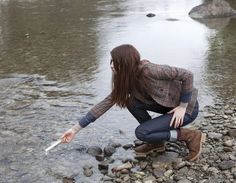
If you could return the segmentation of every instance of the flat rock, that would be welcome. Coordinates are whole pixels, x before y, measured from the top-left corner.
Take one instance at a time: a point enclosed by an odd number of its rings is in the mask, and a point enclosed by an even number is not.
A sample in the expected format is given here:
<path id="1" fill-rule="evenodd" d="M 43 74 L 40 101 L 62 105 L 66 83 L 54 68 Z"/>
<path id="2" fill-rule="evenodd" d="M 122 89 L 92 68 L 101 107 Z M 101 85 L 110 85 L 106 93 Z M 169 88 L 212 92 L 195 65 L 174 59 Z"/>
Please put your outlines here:
<path id="1" fill-rule="evenodd" d="M 209 135 L 208 136 L 209 138 L 218 140 L 222 139 L 223 135 L 219 133 L 211 132 L 207 134 Z"/>
<path id="2" fill-rule="evenodd" d="M 191 183 L 191 181 L 187 179 L 182 179 L 177 182 L 178 183 Z"/>
<path id="3" fill-rule="evenodd" d="M 102 149 L 98 146 L 92 146 L 88 148 L 87 153 L 93 156 L 95 156 L 101 154 L 102 154 Z"/>
<path id="4" fill-rule="evenodd" d="M 226 170 L 230 169 L 236 165 L 236 162 L 235 162 L 231 160 L 229 161 L 224 161 L 218 164 L 219 169 L 222 170 Z"/>

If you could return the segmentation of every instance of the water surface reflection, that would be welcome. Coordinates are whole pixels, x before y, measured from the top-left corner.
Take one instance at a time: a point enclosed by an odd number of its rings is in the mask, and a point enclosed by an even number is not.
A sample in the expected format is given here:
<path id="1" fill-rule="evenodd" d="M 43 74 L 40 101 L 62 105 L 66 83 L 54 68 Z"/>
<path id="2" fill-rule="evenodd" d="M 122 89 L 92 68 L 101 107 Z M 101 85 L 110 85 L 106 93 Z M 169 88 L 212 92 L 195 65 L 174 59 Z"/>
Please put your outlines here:
<path id="1" fill-rule="evenodd" d="M 219 23 L 216 28 L 190 19 L 187 14 L 192 7 L 198 5 L 201 1 L 180 0 L 176 1 L 156 0 L 139 1 L 129 0 L 117 0 L 113 1 L 99 0 L 95 2 L 91 0 L 67 0 L 23 1 L 10 0 L 0 2 L 0 85 L 2 89 L 0 93 L 0 147 L 0 182 L 61 182 L 64 177 L 74 176 L 77 182 L 95 182 L 101 175 L 97 170 L 97 162 L 84 152 L 89 145 L 99 145 L 103 147 L 112 141 L 123 143 L 131 143 L 134 138 L 133 131 L 138 124 L 127 111 L 114 107 L 98 120 L 80 133 L 72 144 L 57 147 L 49 156 L 45 156 L 44 149 L 52 140 L 56 140 L 64 131 L 77 121 L 80 116 L 88 111 L 92 105 L 99 101 L 110 92 L 110 84 L 109 51 L 115 46 L 125 43 L 132 43 L 140 50 L 142 57 L 157 63 L 173 65 L 189 69 L 195 74 L 195 84 L 199 89 L 199 99 L 202 106 L 213 103 L 215 98 L 235 97 L 235 33 L 235 19 L 228 21 L 228 25 Z M 94 175 L 90 178 L 84 177 L 82 167 L 87 164 L 94 164 Z M 131 152 L 119 149 L 115 156 L 126 157 L 130 156 Z M 155 17 L 148 19 L 145 15 L 150 12 L 156 13 Z"/>

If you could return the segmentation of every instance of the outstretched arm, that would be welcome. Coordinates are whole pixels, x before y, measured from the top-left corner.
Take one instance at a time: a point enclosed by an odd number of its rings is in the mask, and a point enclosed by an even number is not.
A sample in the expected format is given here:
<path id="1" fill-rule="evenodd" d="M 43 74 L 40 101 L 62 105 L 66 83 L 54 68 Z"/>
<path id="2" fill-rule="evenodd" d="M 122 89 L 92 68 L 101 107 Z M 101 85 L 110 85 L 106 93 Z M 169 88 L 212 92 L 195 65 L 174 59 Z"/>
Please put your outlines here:
<path id="1" fill-rule="evenodd" d="M 106 98 L 96 105 L 84 116 L 79 120 L 78 124 L 75 125 L 64 133 L 61 137 L 62 143 L 68 143 L 72 141 L 77 133 L 83 128 L 90 124 L 92 122 L 93 122 L 102 115 L 114 105 L 111 101 L 111 94 L 106 97 Z"/>

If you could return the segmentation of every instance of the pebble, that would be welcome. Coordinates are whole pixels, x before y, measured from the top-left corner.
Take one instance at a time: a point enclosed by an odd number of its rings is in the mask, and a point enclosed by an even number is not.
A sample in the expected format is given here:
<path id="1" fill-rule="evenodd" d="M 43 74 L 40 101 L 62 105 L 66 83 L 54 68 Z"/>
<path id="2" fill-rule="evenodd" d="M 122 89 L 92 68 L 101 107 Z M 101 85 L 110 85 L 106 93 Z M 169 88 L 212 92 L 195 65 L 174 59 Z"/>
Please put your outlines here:
<path id="1" fill-rule="evenodd" d="M 104 155 L 107 156 L 112 156 L 116 151 L 115 147 L 109 146 L 108 146 L 104 148 Z"/>
<path id="2" fill-rule="evenodd" d="M 191 183 L 191 181 L 187 179 L 182 179 L 177 182 L 178 183 Z"/>
<path id="3" fill-rule="evenodd" d="M 221 140 L 223 136 L 222 134 L 213 132 L 209 132 L 211 133 L 208 133 L 208 137 L 212 139 Z"/>
<path id="4" fill-rule="evenodd" d="M 88 148 L 87 153 L 93 156 L 95 156 L 101 154 L 102 154 L 102 149 L 98 146 L 92 146 Z"/>
<path id="5" fill-rule="evenodd" d="M 84 169 L 83 174 L 87 177 L 91 177 L 93 173 L 94 172 L 90 169 Z"/>
<path id="6" fill-rule="evenodd" d="M 173 173 L 173 170 L 167 170 L 164 174 L 164 176 L 169 178 Z"/>
<path id="7" fill-rule="evenodd" d="M 230 160 L 231 161 L 222 161 L 222 162 L 218 164 L 219 169 L 222 170 L 227 170 L 235 166 L 236 164 L 234 161 Z"/>
<path id="8" fill-rule="evenodd" d="M 227 134 L 231 137 L 236 137 L 236 129 L 232 129 L 228 130 Z"/>
<path id="9" fill-rule="evenodd" d="M 133 147 L 133 144 L 125 144 L 127 145 L 123 145 L 123 147 L 125 150 L 129 149 Z"/>
<path id="10" fill-rule="evenodd" d="M 157 16 L 153 13 L 149 13 L 145 16 L 150 17 L 152 17 Z"/>
<path id="11" fill-rule="evenodd" d="M 219 170 L 218 169 L 214 167 L 210 167 L 210 169 L 209 167 L 207 171 L 213 174 L 214 175 L 218 174 L 219 172 Z"/>
<path id="12" fill-rule="evenodd" d="M 224 146 L 231 147 L 233 146 L 233 140 L 226 140 L 223 144 Z"/>

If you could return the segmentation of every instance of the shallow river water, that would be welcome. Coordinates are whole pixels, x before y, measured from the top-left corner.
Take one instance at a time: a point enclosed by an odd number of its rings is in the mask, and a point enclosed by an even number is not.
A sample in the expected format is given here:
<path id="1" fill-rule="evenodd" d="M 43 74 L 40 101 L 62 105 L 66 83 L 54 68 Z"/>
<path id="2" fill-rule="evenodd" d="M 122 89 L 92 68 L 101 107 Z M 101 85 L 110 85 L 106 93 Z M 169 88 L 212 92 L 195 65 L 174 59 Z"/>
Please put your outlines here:
<path id="1" fill-rule="evenodd" d="M 0 7 L 0 147 L 0 183 L 19 182 L 23 183 L 32 182 L 43 183 L 62 182 L 63 177 L 74 177 L 77 182 L 98 182 L 101 175 L 96 169 L 96 160 L 85 152 L 89 146 L 96 145 L 103 147 L 111 142 L 117 142 L 122 144 L 131 143 L 135 139 L 133 131 L 138 124 L 127 111 L 114 107 L 87 128 L 81 131 L 72 143 L 58 146 L 45 156 L 44 150 L 50 143 L 58 138 L 64 131 L 70 127 L 95 104 L 105 97 L 110 91 L 111 71 L 109 67 L 110 51 L 113 47 L 126 43 L 133 44 L 140 52 L 142 57 L 156 63 L 173 65 L 186 68 L 192 71 L 195 77 L 195 85 L 199 90 L 199 99 L 201 107 L 229 98 L 236 98 L 236 19 L 227 18 L 200 22 L 191 19 L 188 15 L 191 8 L 201 3 L 201 0 L 148 0 L 144 1 L 124 0 L 95 0 L 0 0 Z M 88 164 L 94 165 L 94 175 L 87 179 L 83 174 L 83 166 Z M 121 158 L 132 156 L 132 152 L 119 150 L 114 156 Z M 155 13 L 156 17 L 148 18 L 146 13 Z"/>

